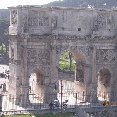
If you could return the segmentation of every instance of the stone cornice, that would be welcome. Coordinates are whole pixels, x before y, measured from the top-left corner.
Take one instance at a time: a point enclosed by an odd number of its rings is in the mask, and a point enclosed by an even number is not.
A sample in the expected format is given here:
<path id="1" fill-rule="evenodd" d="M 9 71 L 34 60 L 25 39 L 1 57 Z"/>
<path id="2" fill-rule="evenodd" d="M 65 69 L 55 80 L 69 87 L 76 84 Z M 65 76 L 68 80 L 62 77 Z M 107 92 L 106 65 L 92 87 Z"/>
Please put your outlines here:
<path id="1" fill-rule="evenodd" d="M 79 41 L 87 43 L 117 43 L 117 37 L 103 37 L 99 36 L 95 37 L 87 36 L 81 36 L 83 37 L 79 36 L 77 36 L 73 35 L 75 36 L 67 35 L 27 35 L 29 36 L 25 35 L 10 35 L 9 37 L 11 38 L 8 40 L 13 39 L 14 41 L 23 42 L 25 40 L 27 40 L 27 42 L 40 42 L 42 40 L 47 42 L 48 41 L 52 41 L 57 40 L 55 41 L 60 41 L 64 40 L 62 41 L 68 41 L 66 40 L 71 41 L 69 40 L 74 41 Z"/>
<path id="2" fill-rule="evenodd" d="M 85 36 L 79 37 L 81 36 L 77 36 L 73 35 L 75 36 L 65 35 L 30 35 L 28 40 L 26 41 L 36 41 L 41 39 L 48 40 L 53 40 L 60 41 L 64 40 L 79 41 L 77 40 L 81 41 L 95 43 L 101 43 L 99 42 L 103 43 L 104 41 L 104 43 L 106 42 L 109 43 L 107 42 L 112 43 L 110 42 L 114 43 L 117 42 L 117 37 L 103 37 L 99 36 L 95 37 L 87 36 L 83 37 Z"/>

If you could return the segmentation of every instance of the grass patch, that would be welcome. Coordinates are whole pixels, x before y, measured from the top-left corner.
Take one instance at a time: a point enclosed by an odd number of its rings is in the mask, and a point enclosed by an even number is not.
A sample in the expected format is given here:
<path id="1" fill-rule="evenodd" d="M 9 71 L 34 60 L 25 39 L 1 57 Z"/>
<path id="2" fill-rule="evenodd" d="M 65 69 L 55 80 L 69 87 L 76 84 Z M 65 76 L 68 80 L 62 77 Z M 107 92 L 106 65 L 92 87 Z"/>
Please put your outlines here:
<path id="1" fill-rule="evenodd" d="M 64 114 L 59 113 L 55 114 L 51 113 L 47 114 L 37 114 L 33 116 L 36 117 L 70 117 L 74 114 L 70 113 L 62 113 Z M 7 116 L 3 116 L 6 117 L 32 117 L 32 115 L 5 115 Z"/>
<path id="2" fill-rule="evenodd" d="M 32 117 L 32 115 L 4 115 L 6 116 L 2 116 L 5 117 Z"/>

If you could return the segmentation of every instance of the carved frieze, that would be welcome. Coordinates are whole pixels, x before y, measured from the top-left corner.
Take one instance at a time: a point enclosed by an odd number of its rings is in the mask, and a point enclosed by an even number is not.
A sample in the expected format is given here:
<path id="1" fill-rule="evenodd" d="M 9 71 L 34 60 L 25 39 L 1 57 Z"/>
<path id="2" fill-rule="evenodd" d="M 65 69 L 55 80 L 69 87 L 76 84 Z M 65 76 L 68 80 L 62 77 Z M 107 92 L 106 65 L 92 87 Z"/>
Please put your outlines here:
<path id="1" fill-rule="evenodd" d="M 98 63 L 107 62 L 107 63 L 114 62 L 115 62 L 116 58 L 114 50 L 110 49 L 98 49 L 96 52 L 96 59 Z"/>

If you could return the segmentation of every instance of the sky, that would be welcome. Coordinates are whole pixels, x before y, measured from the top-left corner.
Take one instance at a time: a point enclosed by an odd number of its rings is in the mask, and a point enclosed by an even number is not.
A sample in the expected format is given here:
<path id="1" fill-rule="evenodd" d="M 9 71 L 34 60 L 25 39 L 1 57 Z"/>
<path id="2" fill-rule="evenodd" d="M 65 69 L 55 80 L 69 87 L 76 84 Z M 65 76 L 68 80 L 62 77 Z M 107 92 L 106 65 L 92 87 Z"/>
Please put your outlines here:
<path id="1" fill-rule="evenodd" d="M 0 9 L 6 9 L 7 7 L 21 5 L 41 5 L 51 2 L 56 1 L 58 0 L 0 0 Z"/>

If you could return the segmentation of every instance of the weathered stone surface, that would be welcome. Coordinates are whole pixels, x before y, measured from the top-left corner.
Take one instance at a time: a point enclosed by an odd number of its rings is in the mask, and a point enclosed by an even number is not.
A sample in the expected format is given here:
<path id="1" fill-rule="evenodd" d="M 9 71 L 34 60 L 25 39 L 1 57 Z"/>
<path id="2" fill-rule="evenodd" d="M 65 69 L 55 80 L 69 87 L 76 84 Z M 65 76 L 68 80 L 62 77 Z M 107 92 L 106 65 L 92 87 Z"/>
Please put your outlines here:
<path id="1" fill-rule="evenodd" d="M 38 102 L 45 102 L 50 101 L 48 95 L 55 95 L 58 93 L 52 92 L 54 89 L 54 85 L 49 84 L 55 84 L 61 79 L 70 81 L 65 85 L 74 84 L 74 92 L 71 88 L 69 92 L 71 92 L 76 94 L 80 93 L 81 100 L 86 101 L 93 101 L 93 99 L 98 99 L 97 95 L 102 93 L 104 94 L 110 91 L 116 91 L 117 87 L 117 83 L 116 78 L 117 74 L 116 70 L 117 64 L 117 43 L 116 45 L 117 39 L 116 29 L 117 27 L 117 11 L 113 9 L 107 10 L 95 9 L 81 8 L 75 9 L 69 8 L 46 8 L 34 6 L 19 6 L 15 7 L 11 7 L 11 18 L 9 30 L 10 38 L 9 55 L 10 65 L 10 82 L 9 95 L 13 95 L 16 99 L 19 104 L 26 106 L 29 101 L 29 91 L 33 89 L 30 88 L 31 85 L 35 90 L 34 92 L 39 99 Z M 64 51 L 68 51 L 73 54 L 76 62 L 76 72 L 72 75 L 61 73 L 58 71 L 60 55 L 64 53 Z M 100 76 L 101 69 L 107 69 L 110 73 L 109 81 L 107 75 L 107 74 Z M 30 79 L 31 74 L 36 74 L 34 78 L 35 87 L 32 86 L 32 83 L 30 86 Z M 98 78 L 101 78 L 103 76 L 103 81 L 102 86 L 98 85 Z M 109 95 L 107 99 L 110 100 L 110 99 L 115 101 L 117 98 L 112 96 L 108 94 Z M 108 83 L 110 86 L 106 88 Z M 42 75 L 37 75 L 41 72 Z M 100 98 L 105 98 L 100 95 Z M 72 96 L 74 99 L 75 101 L 75 96 Z M 90 95 L 87 94 L 90 92 Z M 41 93 L 42 97 L 39 94 Z M 41 81 L 37 80 L 41 79 Z"/>

